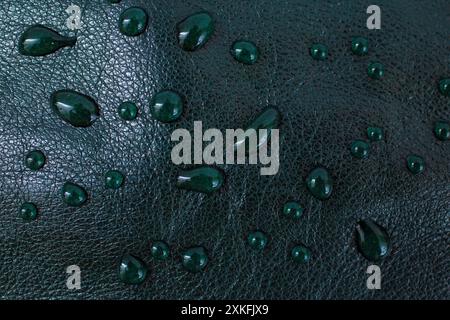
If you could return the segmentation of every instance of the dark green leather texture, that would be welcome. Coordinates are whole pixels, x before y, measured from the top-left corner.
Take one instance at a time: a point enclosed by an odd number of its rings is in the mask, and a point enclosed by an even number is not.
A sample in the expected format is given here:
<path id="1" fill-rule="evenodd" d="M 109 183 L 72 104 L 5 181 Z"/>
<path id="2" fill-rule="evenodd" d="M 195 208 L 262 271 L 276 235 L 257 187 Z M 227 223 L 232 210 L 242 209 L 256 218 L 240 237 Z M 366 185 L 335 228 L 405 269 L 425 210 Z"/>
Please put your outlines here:
<path id="1" fill-rule="evenodd" d="M 0 5 L 0 147 L 0 298 L 7 299 L 449 299 L 450 142 L 437 139 L 433 130 L 436 121 L 450 121 L 450 98 L 439 92 L 438 80 L 450 77 L 450 5 L 448 0 L 334 1 L 283 0 L 239 1 L 226 0 L 152 1 L 124 0 L 117 4 L 101 0 L 1 0 Z M 217 192 L 206 194 L 176 188 L 176 176 L 187 167 L 171 162 L 171 133 L 178 128 L 193 130 L 194 121 L 203 121 L 203 128 L 241 128 L 269 105 L 280 111 L 280 170 L 275 176 L 260 176 L 260 165 L 219 165 L 225 176 L 224 186 Z M 379 264 L 382 277 L 381 290 L 370 290 L 366 287 L 368 260 L 358 251 L 355 236 L 357 222 L 369 218 L 384 227 L 390 238 L 391 251 Z M 50 105 L 53 92 L 69 89 L 91 96 L 99 105 L 99 118 L 89 127 L 75 127 L 59 118 Z M 18 49 L 19 36 L 29 27 L 38 23 L 67 36 L 77 36 L 76 44 L 42 57 L 23 56 Z M 177 23 L 197 12 L 209 12 L 216 28 L 204 46 L 194 51 L 183 51 L 177 40 Z M 182 116 L 169 124 L 155 120 L 149 108 L 155 93 L 171 89 L 182 97 L 184 106 Z M 146 279 L 140 286 L 121 283 L 118 273 L 121 257 L 128 253 L 140 258 L 149 267 Z M 118 22 L 122 10 L 137 5 L 148 13 L 148 26 L 142 34 L 132 37 L 120 33 Z M 304 180 L 315 167 L 326 167 L 334 182 L 331 198 L 322 201 L 312 197 Z M 367 159 L 353 158 L 349 147 L 354 140 L 367 140 L 366 129 L 372 125 L 384 128 L 384 140 L 371 143 Z M 181 255 L 187 247 L 204 247 L 209 260 L 203 270 L 194 274 L 183 268 Z M 229 53 L 236 40 L 249 40 L 260 50 L 258 60 L 250 66 L 239 62 Z M 60 193 L 67 180 L 84 187 L 88 200 L 80 207 L 67 206 Z M 36 149 L 43 151 L 47 162 L 35 172 L 24 166 L 25 154 Z M 381 30 L 368 30 L 366 8 L 373 3 L 381 7 Z M 81 28 L 74 31 L 68 30 L 66 8 L 73 3 L 81 8 Z M 247 245 L 248 234 L 260 229 L 269 237 L 265 250 L 257 251 Z M 81 270 L 81 290 L 68 290 L 66 267 L 77 264 Z M 283 205 L 292 199 L 303 205 L 304 213 L 297 221 L 283 217 Z M 360 57 L 351 53 L 351 38 L 359 35 L 369 39 L 369 54 Z M 170 246 L 170 256 L 162 262 L 151 257 L 151 243 L 160 239 Z M 136 103 L 139 112 L 135 120 L 123 121 L 116 110 L 126 100 Z M 119 189 L 105 188 L 105 175 L 108 170 L 120 170 L 126 177 Z M 303 243 L 312 252 L 308 263 L 297 263 L 290 258 L 292 247 Z M 23 202 L 33 202 L 38 208 L 37 220 L 27 222 L 19 217 L 19 209 Z M 405 162 L 409 155 L 420 155 L 425 161 L 425 171 L 412 175 Z M 326 44 L 329 53 L 324 61 L 313 60 L 309 50 L 314 43 Z M 378 80 L 368 78 L 367 67 L 370 62 L 382 62 L 386 74 Z"/>

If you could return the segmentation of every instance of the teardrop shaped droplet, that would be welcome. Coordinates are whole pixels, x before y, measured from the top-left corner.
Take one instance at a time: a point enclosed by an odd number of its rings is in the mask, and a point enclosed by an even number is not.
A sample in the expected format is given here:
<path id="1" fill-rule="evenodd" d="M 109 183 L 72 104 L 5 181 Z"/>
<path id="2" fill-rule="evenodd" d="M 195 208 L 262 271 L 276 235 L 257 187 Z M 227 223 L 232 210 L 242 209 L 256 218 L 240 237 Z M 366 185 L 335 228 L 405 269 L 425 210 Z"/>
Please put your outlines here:
<path id="1" fill-rule="evenodd" d="M 369 148 L 370 148 L 368 143 L 364 141 L 360 140 L 356 140 L 354 141 L 353 141 L 350 147 L 351 154 L 355 157 L 360 159 L 367 158 L 369 154 Z"/>
<path id="2" fill-rule="evenodd" d="M 303 245 L 298 245 L 294 247 L 293 247 L 291 251 L 291 256 L 293 260 L 294 261 L 298 263 L 303 264 L 309 262 L 309 261 L 311 257 L 311 250 Z"/>
<path id="3" fill-rule="evenodd" d="M 384 133 L 382 128 L 376 127 L 368 127 L 367 130 L 367 135 L 368 139 L 372 142 L 380 141 L 383 140 L 384 136 Z"/>
<path id="4" fill-rule="evenodd" d="M 125 178 L 123 174 L 120 171 L 116 170 L 109 170 L 105 175 L 105 186 L 108 188 L 112 189 L 116 189 L 120 188 L 123 184 Z"/>
<path id="5" fill-rule="evenodd" d="M 119 279 L 124 283 L 134 285 L 141 284 L 145 279 L 147 275 L 148 271 L 147 267 L 143 261 L 136 257 L 129 254 L 125 254 L 122 258 L 119 268 Z"/>
<path id="6" fill-rule="evenodd" d="M 378 261 L 386 257 L 389 252 L 390 248 L 390 239 L 385 229 L 373 221 L 369 219 L 365 220 L 359 221 L 356 227 L 356 237 L 358 248 L 362 255 L 367 259 L 374 262 Z"/>
<path id="7" fill-rule="evenodd" d="M 203 247 L 194 247 L 186 250 L 182 253 L 182 264 L 186 270 L 191 271 L 189 272 L 196 273 L 202 271 L 206 266 L 208 262 L 208 257 L 206 251 Z"/>
<path id="8" fill-rule="evenodd" d="M 183 103 L 182 99 L 179 94 L 173 91 L 169 90 L 165 90 L 155 94 L 150 104 L 150 110 L 153 117 L 158 120 L 162 122 L 167 123 L 177 120 L 181 115 L 183 111 Z"/>
<path id="9" fill-rule="evenodd" d="M 205 12 L 201 12 L 190 16 L 180 22 L 177 26 L 177 31 L 179 44 L 181 48 L 187 51 L 193 51 L 198 49 L 202 47 L 207 42 L 214 32 L 214 23 L 212 18 L 209 14 Z"/>
<path id="10" fill-rule="evenodd" d="M 351 49 L 354 54 L 360 56 L 366 55 L 368 52 L 368 42 L 367 38 L 361 37 L 353 37 L 352 40 Z"/>
<path id="11" fill-rule="evenodd" d="M 381 79 L 384 75 L 384 67 L 381 63 L 377 62 L 372 62 L 370 63 L 369 63 L 367 71 L 368 72 L 368 76 L 373 79 Z"/>
<path id="12" fill-rule="evenodd" d="M 434 130 L 435 137 L 442 141 L 449 140 L 450 138 L 450 123 L 442 121 L 438 121 L 435 123 Z"/>
<path id="13" fill-rule="evenodd" d="M 86 202 L 88 197 L 86 190 L 82 187 L 76 184 L 70 182 L 66 182 L 63 186 L 62 190 L 62 194 L 63 200 L 67 205 L 76 207 L 80 206 Z"/>
<path id="14" fill-rule="evenodd" d="M 28 221 L 35 220 L 37 216 L 38 210 L 35 204 L 34 204 L 30 202 L 26 202 L 22 204 L 19 210 L 19 214 L 21 218 L 25 221 Z"/>
<path id="15" fill-rule="evenodd" d="M 39 150 L 35 150 L 28 152 L 25 158 L 25 166 L 31 170 L 35 171 L 41 169 L 44 165 L 46 161 L 46 158 L 43 152 Z"/>
<path id="16" fill-rule="evenodd" d="M 326 60 L 328 56 L 328 47 L 322 44 L 313 44 L 311 48 L 310 49 L 310 53 L 313 59 L 318 60 Z"/>
<path id="17" fill-rule="evenodd" d="M 211 167 L 204 166 L 198 168 L 182 171 L 177 178 L 177 187 L 183 189 L 205 193 L 209 194 L 220 189 L 224 181 L 223 173 L 219 170 Z"/>
<path id="18" fill-rule="evenodd" d="M 424 171 L 425 167 L 425 162 L 423 158 L 419 156 L 415 155 L 411 155 L 407 157 L 407 166 L 410 172 L 414 174 L 418 174 Z"/>
<path id="19" fill-rule="evenodd" d="M 307 187 L 313 196 L 321 200 L 326 200 L 331 196 L 333 188 L 333 182 L 331 177 L 326 169 L 320 167 L 311 171 L 306 180 Z"/>
<path id="20" fill-rule="evenodd" d="M 449 97 L 450 95 L 450 78 L 444 78 L 446 79 L 441 79 L 439 82 L 439 91 L 440 91 L 442 95 Z"/>
<path id="21" fill-rule="evenodd" d="M 166 260 L 169 256 L 170 252 L 170 248 L 169 247 L 165 242 L 161 241 L 156 241 L 152 243 L 151 250 L 151 254 L 154 259 L 161 260 Z"/>
<path id="22" fill-rule="evenodd" d="M 47 55 L 53 53 L 59 49 L 69 46 L 74 46 L 77 40 L 76 37 L 66 37 L 61 35 L 55 31 L 41 25 L 34 25 L 25 30 L 22 34 L 19 40 L 19 44 L 18 48 L 20 53 L 27 56 L 42 56 Z"/>
<path id="23" fill-rule="evenodd" d="M 127 36 L 137 36 L 143 33 L 147 27 L 148 21 L 148 16 L 145 10 L 139 7 L 131 7 L 124 10 L 121 14 L 119 18 L 119 29 L 121 33 Z"/>
<path id="24" fill-rule="evenodd" d="M 283 207 L 283 215 L 290 218 L 295 219 L 299 219 L 302 215 L 304 210 L 302 206 L 300 206 L 300 204 L 294 201 L 288 201 L 290 202 L 286 202 Z"/>
<path id="25" fill-rule="evenodd" d="M 99 116 L 99 108 L 96 102 L 90 97 L 72 90 L 60 90 L 53 93 L 51 97 L 51 106 L 55 113 L 63 120 L 76 127 L 89 127 Z"/>
<path id="26" fill-rule="evenodd" d="M 266 234 L 263 232 L 259 230 L 255 230 L 255 231 L 249 233 L 248 238 L 247 236 L 247 241 L 250 247 L 257 250 L 263 250 L 266 246 L 268 242 L 268 238 Z"/>
<path id="27" fill-rule="evenodd" d="M 138 109 L 135 103 L 128 101 L 127 102 L 123 102 L 118 108 L 118 113 L 120 117 L 124 120 L 129 121 L 136 119 L 138 111 Z"/>
<path id="28" fill-rule="evenodd" d="M 232 56 L 238 61 L 245 64 L 250 65 L 256 63 L 259 57 L 259 51 L 255 44 L 249 41 L 245 41 L 241 40 L 242 41 L 236 41 L 233 45 L 231 51 Z"/>

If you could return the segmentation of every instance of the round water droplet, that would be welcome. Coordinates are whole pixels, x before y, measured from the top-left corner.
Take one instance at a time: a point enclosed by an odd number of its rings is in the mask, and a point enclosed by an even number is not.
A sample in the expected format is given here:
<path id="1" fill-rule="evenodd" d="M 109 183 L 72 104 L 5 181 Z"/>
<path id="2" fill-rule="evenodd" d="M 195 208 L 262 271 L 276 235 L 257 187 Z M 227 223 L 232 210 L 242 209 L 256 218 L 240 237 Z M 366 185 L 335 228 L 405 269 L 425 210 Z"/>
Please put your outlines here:
<path id="1" fill-rule="evenodd" d="M 55 31 L 41 25 L 34 25 L 25 30 L 21 36 L 19 40 L 19 44 L 18 48 L 20 53 L 27 56 L 44 56 L 53 53 L 58 50 L 64 47 L 70 46 L 74 46 L 77 40 L 76 37 L 66 37 L 61 35 Z"/>
<path id="2" fill-rule="evenodd" d="M 125 178 L 123 174 L 119 171 L 115 170 L 109 170 L 105 175 L 105 183 L 106 187 L 112 189 L 116 189 L 120 188 L 123 184 Z"/>
<path id="3" fill-rule="evenodd" d="M 356 140 L 352 142 L 350 149 L 353 156 L 360 159 L 367 158 L 369 154 L 369 148 L 370 148 L 368 143 L 364 141 L 360 140 Z"/>
<path id="4" fill-rule="evenodd" d="M 310 249 L 302 245 L 298 245 L 298 246 L 293 247 L 291 251 L 291 256 L 294 262 L 301 263 L 301 264 L 309 262 L 309 261 L 311 257 L 311 253 Z"/>
<path id="5" fill-rule="evenodd" d="M 38 210 L 35 204 L 28 202 L 26 202 L 22 204 L 19 210 L 19 214 L 22 219 L 26 221 L 28 221 L 35 220 L 37 216 Z"/>
<path id="6" fill-rule="evenodd" d="M 368 41 L 366 38 L 362 37 L 354 37 L 353 39 L 352 37 L 351 49 L 354 54 L 361 56 L 366 55 L 368 52 Z"/>
<path id="7" fill-rule="evenodd" d="M 190 16 L 178 23 L 177 27 L 177 31 L 179 44 L 181 48 L 187 51 L 193 51 L 198 49 L 202 47 L 207 42 L 214 32 L 214 23 L 212 18 L 209 14 L 205 12 L 201 12 Z"/>
<path id="8" fill-rule="evenodd" d="M 224 177 L 222 172 L 215 168 L 204 166 L 198 168 L 182 171 L 177 178 L 177 187 L 188 190 L 200 192 L 205 193 L 211 193 L 220 189 L 224 181 Z"/>
<path id="9" fill-rule="evenodd" d="M 266 246 L 268 242 L 268 238 L 264 232 L 257 230 L 256 230 L 248 234 L 247 241 L 248 243 L 251 248 L 258 250 L 263 250 Z"/>
<path id="10" fill-rule="evenodd" d="M 383 129 L 382 129 L 378 127 L 368 127 L 367 130 L 367 136 L 370 141 L 373 142 L 379 141 L 383 140 L 384 136 L 384 134 Z"/>
<path id="11" fill-rule="evenodd" d="M 72 206 L 80 206 L 86 202 L 88 197 L 87 193 L 84 188 L 76 184 L 70 182 L 66 182 L 63 186 L 62 190 L 62 194 L 63 200 L 67 205 Z"/>
<path id="12" fill-rule="evenodd" d="M 368 72 L 368 76 L 373 79 L 381 79 L 384 75 L 384 67 L 381 63 L 377 62 L 372 62 L 370 63 L 369 63 L 367 71 Z"/>
<path id="13" fill-rule="evenodd" d="M 154 259 L 160 260 L 164 260 L 168 258 L 170 253 L 170 249 L 168 245 L 165 242 L 161 241 L 156 241 L 152 243 L 151 250 L 151 254 Z"/>
<path id="14" fill-rule="evenodd" d="M 292 201 L 288 201 L 290 202 L 285 203 L 283 207 L 283 215 L 285 215 L 287 217 L 294 219 L 299 219 L 302 215 L 304 210 L 300 205 L 299 203 Z"/>
<path id="15" fill-rule="evenodd" d="M 449 140 L 450 138 L 450 123 L 442 121 L 438 121 L 435 123 L 434 130 L 435 137 L 442 141 Z"/>
<path id="16" fill-rule="evenodd" d="M 191 271 L 189 272 L 196 273 L 202 271 L 206 266 L 208 262 L 208 257 L 206 253 L 206 250 L 202 247 L 195 247 L 185 250 L 182 254 L 182 264 L 186 270 Z"/>
<path id="17" fill-rule="evenodd" d="M 129 121 L 133 120 L 137 117 L 138 109 L 135 103 L 127 101 L 128 102 L 123 102 L 118 108 L 118 113 L 120 117 L 124 120 Z"/>
<path id="18" fill-rule="evenodd" d="M 407 166 L 410 172 L 414 174 L 417 174 L 423 172 L 425 168 L 425 162 L 423 158 L 419 156 L 415 155 L 411 155 L 407 157 Z"/>
<path id="19" fill-rule="evenodd" d="M 328 49 L 325 45 L 321 44 L 314 44 L 310 49 L 310 53 L 314 60 L 323 60 L 327 59 L 328 53 Z"/>
<path id="20" fill-rule="evenodd" d="M 258 60 L 259 56 L 259 51 L 255 44 L 249 41 L 236 41 L 233 45 L 231 51 L 232 56 L 238 61 L 245 64 L 249 65 L 253 64 Z"/>
<path id="21" fill-rule="evenodd" d="M 99 109 L 97 103 L 90 97 L 72 90 L 61 90 L 53 93 L 51 97 L 51 106 L 55 113 L 63 120 L 76 127 L 89 127 L 99 116 Z"/>
<path id="22" fill-rule="evenodd" d="M 139 7 L 130 7 L 122 12 L 119 19 L 119 29 L 121 33 L 127 36 L 137 36 L 144 32 L 147 26 L 148 20 L 148 16 L 145 10 Z"/>
<path id="23" fill-rule="evenodd" d="M 25 158 L 25 166 L 31 170 L 35 171 L 41 169 L 44 165 L 46 161 L 46 158 L 42 151 L 38 150 L 33 150 L 28 153 Z"/>
<path id="24" fill-rule="evenodd" d="M 388 255 L 390 248 L 390 239 L 385 229 L 373 221 L 369 219 L 365 220 L 359 221 L 356 227 L 356 239 L 359 250 L 364 257 L 370 261 L 376 262 L 384 258 Z"/>
<path id="25" fill-rule="evenodd" d="M 119 268 L 119 278 L 123 283 L 135 285 L 140 284 L 144 281 L 147 275 L 148 271 L 147 267 L 143 261 L 136 257 L 128 254 L 125 254 L 122 258 Z"/>
<path id="26" fill-rule="evenodd" d="M 177 120 L 181 115 L 183 111 L 183 104 L 182 99 L 179 94 L 173 91 L 166 90 L 158 93 L 154 96 L 151 102 L 150 106 L 150 110 L 154 118 L 162 122 L 168 123 Z"/>
<path id="27" fill-rule="evenodd" d="M 308 189 L 313 196 L 321 200 L 326 200 L 331 196 L 333 188 L 333 182 L 331 177 L 326 169 L 320 167 L 311 171 L 306 180 L 306 184 Z"/>
<path id="28" fill-rule="evenodd" d="M 450 78 L 445 78 L 447 79 L 441 79 L 439 82 L 439 91 L 445 96 L 450 96 Z"/>

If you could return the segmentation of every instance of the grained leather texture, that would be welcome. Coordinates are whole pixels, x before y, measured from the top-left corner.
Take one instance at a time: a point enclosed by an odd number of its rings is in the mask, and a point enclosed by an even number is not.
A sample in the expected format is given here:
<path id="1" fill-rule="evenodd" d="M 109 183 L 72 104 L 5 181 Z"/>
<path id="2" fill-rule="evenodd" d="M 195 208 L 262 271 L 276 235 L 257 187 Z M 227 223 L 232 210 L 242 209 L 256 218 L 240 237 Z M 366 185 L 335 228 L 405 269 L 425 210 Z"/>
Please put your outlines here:
<path id="1" fill-rule="evenodd" d="M 123 0 L 117 5 L 107 1 L 3 0 L 0 4 L 0 149 L 0 296 L 4 299 L 211 299 L 449 299 L 450 143 L 437 140 L 432 131 L 435 120 L 450 120 L 449 99 L 438 92 L 437 81 L 450 75 L 450 6 L 448 0 L 418 1 L 294 1 Z M 240 128 L 270 104 L 281 112 L 280 170 L 276 176 L 259 176 L 259 165 L 222 165 L 227 181 L 219 192 L 207 195 L 176 189 L 176 174 L 185 167 L 172 164 L 170 133 L 177 128 L 193 129 L 193 121 L 202 120 L 204 128 Z M 366 268 L 371 264 L 355 248 L 355 224 L 368 217 L 385 227 L 391 238 L 392 252 L 381 262 L 382 290 L 368 290 Z M 100 118 L 89 128 L 74 128 L 53 114 L 49 101 L 53 91 L 70 88 L 93 97 L 100 104 Z M 44 57 L 20 56 L 16 46 L 21 33 L 29 26 L 38 23 L 78 39 L 76 45 Z M 176 24 L 189 15 L 202 11 L 209 12 L 215 20 L 216 32 L 203 48 L 190 53 L 182 50 L 177 43 Z M 181 120 L 165 125 L 151 117 L 148 105 L 154 93 L 167 88 L 181 94 L 186 106 Z M 134 287 L 119 282 L 117 271 L 122 254 L 132 253 L 146 262 L 150 271 L 145 283 Z M 148 29 L 139 37 L 126 37 L 120 33 L 117 23 L 120 13 L 129 6 L 142 6 L 149 15 Z M 331 198 L 323 202 L 312 197 L 304 183 L 309 171 L 320 165 L 327 168 L 335 181 Z M 368 160 L 352 158 L 349 147 L 353 139 L 365 139 L 365 129 L 376 124 L 385 130 L 385 140 L 372 144 Z M 210 259 L 205 270 L 193 275 L 182 268 L 180 257 L 183 248 L 203 245 Z M 229 54 L 233 41 L 241 39 L 251 40 L 260 49 L 260 60 L 250 67 L 239 63 Z M 68 207 L 61 199 L 60 190 L 66 180 L 85 186 L 90 198 L 81 208 Z M 24 167 L 23 157 L 30 149 L 44 150 L 48 163 L 36 173 Z M 261 253 L 248 248 L 245 236 L 256 228 L 269 234 L 269 246 Z M 280 216 L 283 204 L 293 198 L 305 206 L 304 216 L 295 223 Z M 104 173 L 111 168 L 126 173 L 125 185 L 117 191 L 104 188 Z M 172 247 L 169 260 L 157 263 L 150 255 L 150 242 L 162 239 Z M 82 8 L 82 29 L 72 32 L 66 27 L 66 8 L 73 3 Z M 290 248 L 301 242 L 313 251 L 310 263 L 298 266 L 289 257 Z M 116 111 L 122 101 L 135 101 L 140 111 L 136 121 L 121 121 Z M 39 219 L 25 224 L 18 216 L 18 209 L 25 200 L 38 205 Z M 412 153 L 423 156 L 427 165 L 423 174 L 413 175 L 406 169 L 405 158 Z M 360 35 L 369 38 L 369 54 L 362 58 L 350 52 L 351 36 Z M 381 6 L 381 30 L 366 29 L 367 9 L 372 3 Z M 81 290 L 68 290 L 66 267 L 77 264 L 81 269 Z M 326 61 L 313 61 L 308 50 L 315 41 L 328 45 L 330 55 Z M 386 71 L 384 79 L 372 80 L 366 76 L 369 61 L 382 61 Z"/>

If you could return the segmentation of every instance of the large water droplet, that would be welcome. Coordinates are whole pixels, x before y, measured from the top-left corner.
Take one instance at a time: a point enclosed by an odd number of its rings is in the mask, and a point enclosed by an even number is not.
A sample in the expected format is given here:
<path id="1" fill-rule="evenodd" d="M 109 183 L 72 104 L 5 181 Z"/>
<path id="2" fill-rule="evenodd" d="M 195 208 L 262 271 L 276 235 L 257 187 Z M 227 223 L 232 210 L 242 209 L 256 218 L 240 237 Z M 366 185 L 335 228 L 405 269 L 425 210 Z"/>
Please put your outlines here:
<path id="1" fill-rule="evenodd" d="M 409 157 L 408 155 L 406 162 L 407 162 L 407 166 L 410 172 L 414 174 L 417 174 L 423 172 L 425 168 L 425 162 L 423 158 L 417 155 L 410 155 Z"/>
<path id="2" fill-rule="evenodd" d="M 148 16 L 145 10 L 139 7 L 130 7 L 122 12 L 119 19 L 119 29 L 121 33 L 127 36 L 137 36 L 144 32 L 147 26 L 148 20 Z"/>
<path id="3" fill-rule="evenodd" d="M 153 117 L 158 120 L 166 123 L 174 121 L 178 119 L 181 115 L 183 111 L 183 103 L 182 99 L 179 94 L 173 91 L 167 90 L 163 90 L 165 91 L 158 92 L 153 98 L 150 105 L 150 110 Z"/>
<path id="4" fill-rule="evenodd" d="M 120 188 L 123 184 L 125 178 L 123 174 L 120 171 L 116 170 L 109 170 L 105 175 L 105 186 L 108 188 L 112 189 L 116 189 Z"/>
<path id="5" fill-rule="evenodd" d="M 211 193 L 220 189 L 224 181 L 224 177 L 222 172 L 215 168 L 204 166 L 198 168 L 182 171 L 177 178 L 177 187 L 188 190 L 193 191 L 205 193 Z"/>
<path id="6" fill-rule="evenodd" d="M 170 249 L 168 245 L 165 242 L 161 241 L 156 241 L 152 243 L 151 250 L 151 254 L 154 259 L 160 260 L 164 260 L 168 258 L 170 253 Z"/>
<path id="7" fill-rule="evenodd" d="M 127 284 L 141 284 L 145 279 L 147 275 L 148 271 L 147 267 L 143 261 L 136 257 L 129 254 L 125 254 L 122 258 L 119 268 L 119 279 L 123 282 Z"/>
<path id="8" fill-rule="evenodd" d="M 320 167 L 311 171 L 306 180 L 306 184 L 308 189 L 313 196 L 321 200 L 325 200 L 330 197 L 333 189 L 333 182 L 331 177 L 326 169 Z"/>
<path id="9" fill-rule="evenodd" d="M 354 141 L 353 141 L 350 147 L 351 154 L 355 157 L 360 159 L 367 158 L 369 154 L 369 148 L 370 148 L 368 143 L 364 141 L 360 140 L 356 140 Z"/>
<path id="10" fill-rule="evenodd" d="M 361 56 L 366 55 L 368 52 L 368 41 L 366 38 L 362 37 L 353 37 L 352 40 L 351 49 L 354 54 Z"/>
<path id="11" fill-rule="evenodd" d="M 214 32 L 214 23 L 212 17 L 208 13 L 202 12 L 190 16 L 180 22 L 177 26 L 177 31 L 179 44 L 184 50 L 189 51 L 193 51 L 202 47 L 209 39 Z"/>
<path id="12" fill-rule="evenodd" d="M 51 104 L 52 108 L 59 117 L 68 123 L 76 127 L 89 127 L 99 116 L 99 109 L 97 103 L 90 97 L 72 90 L 60 90 L 53 93 L 51 97 Z"/>
<path id="13" fill-rule="evenodd" d="M 67 205 L 72 206 L 76 206 L 74 207 L 80 206 L 86 202 L 88 197 L 86 190 L 82 187 L 76 184 L 70 182 L 66 182 L 63 186 L 62 190 L 62 194 L 63 200 Z"/>
<path id="14" fill-rule="evenodd" d="M 25 158 L 25 166 L 31 170 L 35 171 L 41 169 L 44 165 L 46 161 L 46 158 L 42 151 L 38 150 L 35 150 L 28 152 Z"/>
<path id="15" fill-rule="evenodd" d="M 442 121 L 438 121 L 435 123 L 434 130 L 435 137 L 442 141 L 449 140 L 450 138 L 450 123 Z"/>
<path id="16" fill-rule="evenodd" d="M 245 64 L 250 65 L 256 63 L 259 57 L 259 51 L 255 44 L 249 41 L 236 41 L 233 45 L 231 51 L 232 56 L 238 61 Z"/>
<path id="17" fill-rule="evenodd" d="M 183 252 L 182 257 L 182 264 L 186 270 L 187 270 L 193 273 L 197 273 L 205 268 L 208 262 L 208 257 L 206 253 L 206 250 L 202 247 L 195 247 L 187 249 Z"/>
<path id="18" fill-rule="evenodd" d="M 368 76 L 373 79 L 381 79 L 384 75 L 384 67 L 381 63 L 377 62 L 372 62 L 370 63 L 369 63 L 367 71 L 368 72 Z"/>
<path id="19" fill-rule="evenodd" d="M 250 247 L 257 250 L 263 250 L 266 246 L 268 242 L 268 238 L 266 234 L 264 232 L 257 230 L 254 231 L 249 233 L 248 238 L 247 236 L 247 241 Z"/>
<path id="20" fill-rule="evenodd" d="M 374 261 L 375 262 L 380 260 L 387 256 L 390 248 L 390 239 L 385 229 L 370 219 L 359 221 L 356 227 L 356 237 L 358 248 L 364 257 L 370 261 Z"/>
<path id="21" fill-rule="evenodd" d="M 290 202 L 286 202 L 283 207 L 283 215 L 290 218 L 295 219 L 299 219 L 302 215 L 304 210 L 302 206 L 301 207 L 299 203 L 292 201 L 288 201 Z"/>
<path id="22" fill-rule="evenodd" d="M 35 204 L 34 204 L 30 202 L 26 202 L 22 204 L 19 210 L 19 214 L 22 219 L 26 221 L 28 221 L 35 220 L 37 216 L 38 210 Z"/>
<path id="23" fill-rule="evenodd" d="M 298 245 L 298 246 L 293 247 L 291 251 L 291 256 L 294 262 L 301 263 L 301 264 L 306 263 L 310 260 L 311 256 L 311 252 L 310 249 L 302 245 Z"/>
<path id="24" fill-rule="evenodd" d="M 61 35 L 55 31 L 41 25 L 34 25 L 25 30 L 22 34 L 19 40 L 19 51 L 22 55 L 31 56 L 42 56 L 50 54 L 54 52 L 63 47 L 76 45 L 75 44 L 77 40 L 76 37 L 66 37 Z"/>

